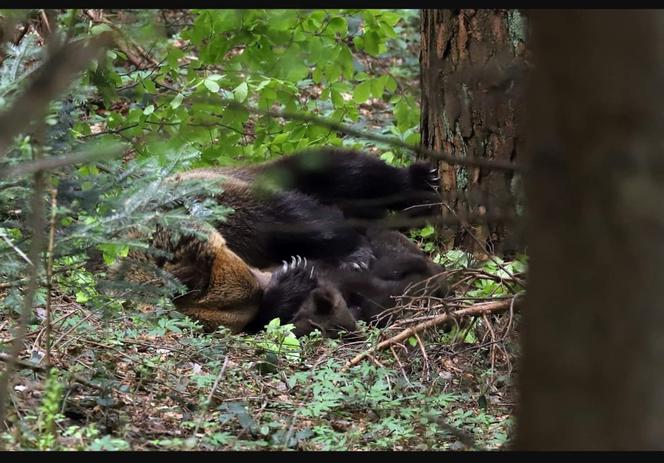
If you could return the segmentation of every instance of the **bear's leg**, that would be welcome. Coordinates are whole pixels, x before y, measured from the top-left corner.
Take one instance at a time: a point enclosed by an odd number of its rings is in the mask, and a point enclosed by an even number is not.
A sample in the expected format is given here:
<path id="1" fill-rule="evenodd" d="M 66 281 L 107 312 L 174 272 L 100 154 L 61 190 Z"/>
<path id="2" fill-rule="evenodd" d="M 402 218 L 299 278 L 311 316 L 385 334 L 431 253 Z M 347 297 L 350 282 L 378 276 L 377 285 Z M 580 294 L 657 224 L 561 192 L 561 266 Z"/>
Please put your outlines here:
<path id="1" fill-rule="evenodd" d="M 194 259 L 193 265 L 209 265 L 209 278 L 204 289 L 176 298 L 174 302 L 179 311 L 200 321 L 209 330 L 213 330 L 222 325 L 227 327 L 234 333 L 241 332 L 244 328 L 256 315 L 269 275 L 249 266 L 238 256 L 228 248 L 224 239 L 219 233 L 212 231 L 206 241 L 197 243 L 204 251 L 205 257 L 199 255 L 199 259 Z M 177 274 L 177 269 L 170 268 L 171 272 Z M 211 259 L 206 258 L 211 255 Z"/>

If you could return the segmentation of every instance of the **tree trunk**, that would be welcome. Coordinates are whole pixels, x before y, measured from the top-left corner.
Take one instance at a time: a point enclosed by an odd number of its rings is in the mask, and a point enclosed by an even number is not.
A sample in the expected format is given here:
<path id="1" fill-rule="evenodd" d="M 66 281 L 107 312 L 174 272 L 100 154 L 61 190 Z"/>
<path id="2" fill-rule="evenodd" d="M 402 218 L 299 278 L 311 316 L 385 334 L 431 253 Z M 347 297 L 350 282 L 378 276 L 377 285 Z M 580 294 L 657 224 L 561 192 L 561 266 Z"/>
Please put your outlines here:
<path id="1" fill-rule="evenodd" d="M 422 36 L 421 62 L 422 112 L 421 120 L 422 142 L 424 147 L 442 151 L 458 156 L 468 156 L 507 160 L 517 160 L 519 148 L 518 129 L 516 125 L 516 89 L 512 73 L 523 60 L 525 49 L 523 16 L 516 10 L 422 10 L 421 32 Z M 441 188 L 444 198 L 443 213 L 483 214 L 491 208 L 494 213 L 498 207 L 514 209 L 513 193 L 517 187 L 517 177 L 510 173 L 477 168 L 459 167 L 440 163 Z M 460 247 L 476 253 L 514 251 L 519 247 L 513 231 L 500 224 L 465 226 L 441 231 L 442 242 L 447 248 Z"/>
<path id="2" fill-rule="evenodd" d="M 661 295 L 664 288 L 664 92 L 664 50 L 662 43 L 664 11 L 628 11 L 567 10 L 533 12 L 529 19 L 533 31 L 528 43 L 536 63 L 528 97 L 529 170 L 526 179 L 528 211 L 527 237 L 531 261 L 523 333 L 523 360 L 520 378 L 520 405 L 517 417 L 517 447 L 524 449 L 664 449 L 664 368 L 664 302 Z"/>

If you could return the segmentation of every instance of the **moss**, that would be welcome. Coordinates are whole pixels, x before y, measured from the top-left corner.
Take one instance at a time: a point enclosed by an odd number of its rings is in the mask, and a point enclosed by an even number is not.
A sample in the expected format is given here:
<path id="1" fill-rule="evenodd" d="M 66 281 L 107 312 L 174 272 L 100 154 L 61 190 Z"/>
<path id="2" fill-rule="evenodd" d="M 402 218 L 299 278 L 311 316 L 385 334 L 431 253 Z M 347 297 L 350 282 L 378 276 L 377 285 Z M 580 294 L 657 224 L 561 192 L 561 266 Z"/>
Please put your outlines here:
<path id="1" fill-rule="evenodd" d="M 469 185 L 470 181 L 470 172 L 465 166 L 461 166 L 457 165 L 456 168 L 456 173 L 455 173 L 457 185 L 457 191 L 462 191 L 466 190 Z M 461 157 L 467 157 L 468 155 L 466 142 L 461 133 L 459 124 L 456 124 L 456 136 L 461 140 L 462 144 L 460 148 L 456 153 Z"/>
<path id="2" fill-rule="evenodd" d="M 512 10 L 508 10 L 507 17 L 507 25 L 510 38 L 513 46 L 516 52 L 516 50 L 519 44 L 525 42 L 525 19 L 519 10 L 514 9 Z"/>

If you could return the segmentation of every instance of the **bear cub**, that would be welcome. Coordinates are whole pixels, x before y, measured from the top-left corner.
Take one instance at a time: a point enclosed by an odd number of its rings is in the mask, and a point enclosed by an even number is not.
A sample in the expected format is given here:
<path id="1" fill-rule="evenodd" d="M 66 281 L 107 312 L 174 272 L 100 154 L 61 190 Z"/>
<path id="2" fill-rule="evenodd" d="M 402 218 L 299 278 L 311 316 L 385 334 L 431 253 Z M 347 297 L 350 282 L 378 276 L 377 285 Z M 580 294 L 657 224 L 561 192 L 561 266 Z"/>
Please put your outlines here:
<path id="1" fill-rule="evenodd" d="M 265 293 L 256 317 L 247 327 L 248 332 L 258 332 L 272 319 L 279 317 L 283 322 L 296 324 L 295 333 L 299 336 L 318 328 L 325 336 L 335 336 L 342 331 L 353 331 L 358 320 L 384 325 L 384 320 L 377 320 L 378 316 L 395 305 L 394 298 L 402 295 L 412 286 L 428 279 L 430 284 L 419 291 L 443 298 L 447 290 L 444 279 L 435 277 L 444 271 L 443 267 L 432 262 L 418 247 L 399 232 L 384 230 L 370 230 L 367 235 L 376 259 L 365 272 L 349 272 L 341 270 L 324 262 L 295 258 L 274 273 L 268 289 Z"/>

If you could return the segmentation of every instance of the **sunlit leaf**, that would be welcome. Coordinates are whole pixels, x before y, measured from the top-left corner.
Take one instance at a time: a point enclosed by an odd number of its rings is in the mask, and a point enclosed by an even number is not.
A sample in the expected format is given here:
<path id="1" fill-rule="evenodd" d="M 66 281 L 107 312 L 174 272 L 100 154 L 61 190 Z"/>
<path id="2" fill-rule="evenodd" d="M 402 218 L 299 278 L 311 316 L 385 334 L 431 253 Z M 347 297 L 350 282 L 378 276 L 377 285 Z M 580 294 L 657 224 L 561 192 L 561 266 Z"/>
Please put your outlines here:
<path id="1" fill-rule="evenodd" d="M 234 99 L 240 103 L 245 101 L 248 95 L 248 85 L 246 82 L 242 82 L 241 84 L 236 87 L 233 91 Z"/>

